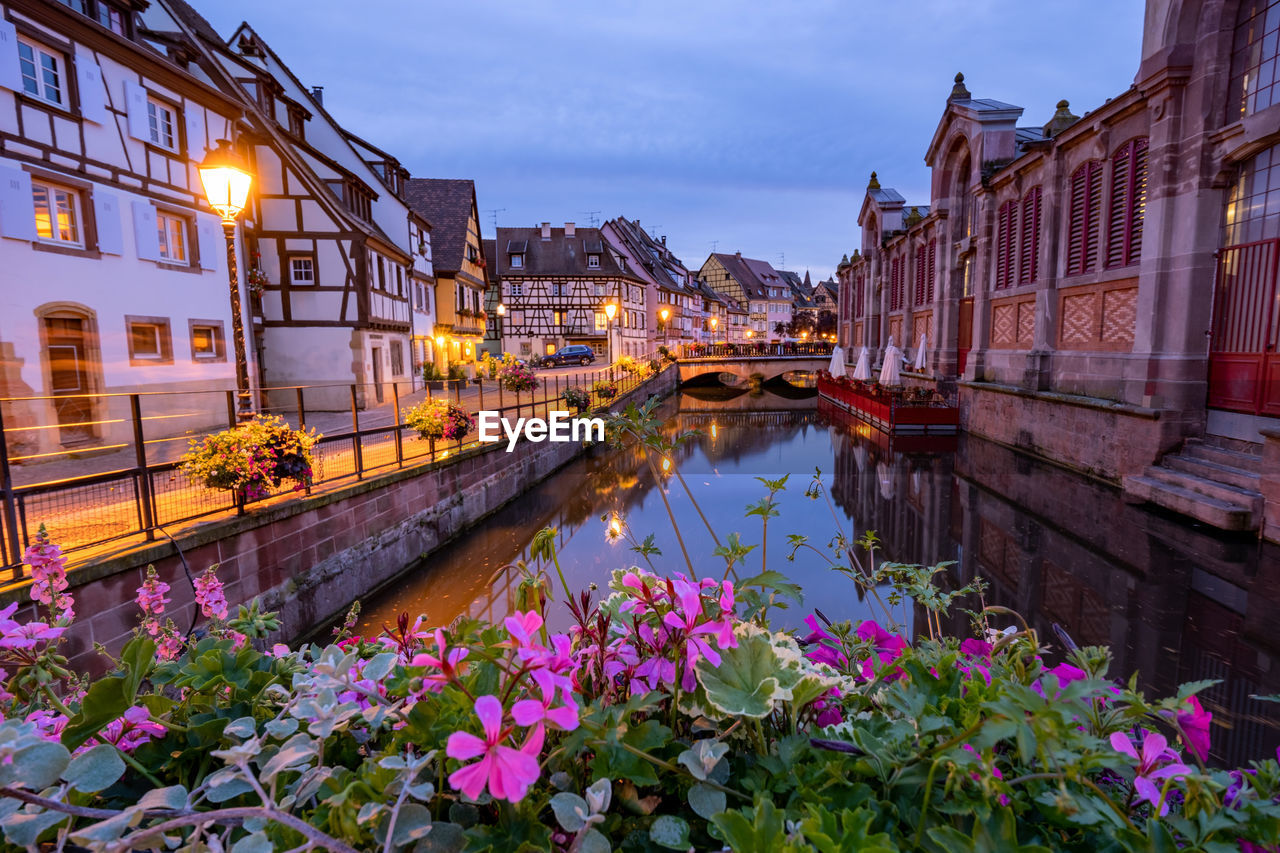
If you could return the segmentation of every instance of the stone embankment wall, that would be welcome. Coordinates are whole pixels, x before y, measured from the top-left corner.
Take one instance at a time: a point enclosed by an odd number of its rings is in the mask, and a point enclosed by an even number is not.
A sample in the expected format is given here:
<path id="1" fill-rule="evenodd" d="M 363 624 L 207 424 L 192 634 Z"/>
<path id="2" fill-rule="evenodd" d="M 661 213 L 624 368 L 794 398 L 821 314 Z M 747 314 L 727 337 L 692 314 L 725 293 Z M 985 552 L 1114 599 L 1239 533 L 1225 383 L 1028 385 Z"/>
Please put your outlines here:
<path id="1" fill-rule="evenodd" d="M 505 442 L 468 449 L 440 461 L 399 470 L 304 497 L 285 497 L 254 507 L 246 515 L 209 521 L 175 533 L 175 541 L 153 542 L 75 567 L 68 575 L 78 614 L 63 650 L 75 664 L 92 669 L 102 666 L 92 649 L 95 643 L 115 652 L 140 620 L 135 595 L 150 564 L 170 587 L 172 602 L 166 614 L 185 632 L 196 614 L 192 584 L 185 575 L 183 557 L 193 578 L 216 563 L 231 608 L 260 596 L 266 609 L 280 613 L 282 638 L 296 638 L 341 615 L 350 603 L 394 579 L 408 567 L 570 461 L 584 449 L 580 443 L 521 442 L 508 454 Z M 670 367 L 644 385 L 619 398 L 616 407 L 672 393 L 678 381 L 677 371 Z M 9 590 L 0 604 L 22 600 L 21 617 L 33 615 L 27 587 Z"/>

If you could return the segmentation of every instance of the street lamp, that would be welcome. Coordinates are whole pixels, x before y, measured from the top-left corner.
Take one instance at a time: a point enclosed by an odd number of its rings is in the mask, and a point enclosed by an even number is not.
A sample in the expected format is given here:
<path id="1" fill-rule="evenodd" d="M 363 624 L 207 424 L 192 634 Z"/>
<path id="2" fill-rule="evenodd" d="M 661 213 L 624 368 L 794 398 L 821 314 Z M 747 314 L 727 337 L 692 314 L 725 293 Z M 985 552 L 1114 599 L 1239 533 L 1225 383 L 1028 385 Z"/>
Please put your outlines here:
<path id="1" fill-rule="evenodd" d="M 499 352 L 500 354 L 505 351 L 504 336 L 505 317 L 507 310 L 504 303 L 499 302 L 496 307 L 496 313 L 498 317 L 498 328 L 497 332 Z"/>
<path id="2" fill-rule="evenodd" d="M 251 417 L 247 359 L 235 247 L 235 235 L 236 219 L 245 207 L 253 178 L 242 158 L 232 149 L 229 140 L 219 139 L 217 149 L 209 152 L 198 168 L 208 203 L 221 217 L 225 236 L 229 273 L 229 283 L 238 398 L 237 418 L 244 420 Z"/>
<path id="3" fill-rule="evenodd" d="M 605 304 L 603 309 L 606 316 L 606 326 L 607 358 L 609 363 L 613 364 L 612 353 L 612 321 L 618 310 L 618 305 L 614 302 L 609 302 Z"/>
<path id="4" fill-rule="evenodd" d="M 663 343 L 666 344 L 668 336 L 667 329 L 667 321 L 671 313 L 669 309 L 664 307 L 658 312 L 662 322 Z"/>

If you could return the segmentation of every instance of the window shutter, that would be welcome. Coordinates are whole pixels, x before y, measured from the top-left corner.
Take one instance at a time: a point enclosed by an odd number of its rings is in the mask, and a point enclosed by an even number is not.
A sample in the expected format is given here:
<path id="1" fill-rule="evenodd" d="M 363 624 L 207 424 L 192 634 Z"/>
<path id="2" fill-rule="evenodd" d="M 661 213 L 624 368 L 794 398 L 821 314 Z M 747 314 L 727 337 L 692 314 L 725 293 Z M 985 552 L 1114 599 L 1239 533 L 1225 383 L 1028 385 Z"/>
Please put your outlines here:
<path id="1" fill-rule="evenodd" d="M 1040 226 L 1041 187 L 1035 187 L 1027 193 L 1022 202 L 1021 221 L 1021 253 L 1018 278 L 1019 284 L 1029 284 L 1038 281 Z"/>
<path id="2" fill-rule="evenodd" d="M 97 237 L 98 250 L 104 253 L 115 255 L 123 255 L 122 225 L 120 216 L 119 199 L 117 195 L 99 190 L 94 190 L 92 199 Z"/>
<path id="3" fill-rule="evenodd" d="M 916 306 L 924 304 L 925 300 L 926 258 L 926 248 L 923 244 L 917 248 L 916 257 L 915 293 L 914 298 Z"/>
<path id="4" fill-rule="evenodd" d="M 80 114 L 85 120 L 103 125 L 107 120 L 107 114 L 101 69 L 93 57 L 86 53 L 77 52 L 75 56 L 75 64 Z"/>
<path id="5" fill-rule="evenodd" d="M 932 304 L 934 299 L 936 261 L 936 245 L 937 243 L 936 238 L 930 240 L 928 245 L 927 260 L 927 275 L 926 304 Z"/>
<path id="6" fill-rule="evenodd" d="M 1080 274 L 1094 269 L 1098 255 L 1099 224 L 1102 199 L 1102 162 L 1092 161 L 1080 167 L 1071 177 L 1070 206 L 1067 275 Z"/>
<path id="7" fill-rule="evenodd" d="M 1014 282 L 1013 269 L 1015 257 L 1014 250 L 1014 236 L 1016 201 L 1009 201 L 1000 207 L 997 218 L 998 231 L 997 236 L 996 277 L 995 285 L 997 289 L 1010 287 Z"/>
<path id="8" fill-rule="evenodd" d="M 160 261 L 159 250 L 156 210 L 148 201 L 134 200 L 132 204 L 135 244 L 137 252 L 139 258 L 145 260 Z"/>
<path id="9" fill-rule="evenodd" d="M 899 256 L 892 259 L 891 265 L 890 310 L 895 311 L 901 307 L 901 300 L 902 296 L 901 287 L 901 260 Z"/>
<path id="10" fill-rule="evenodd" d="M 18 55 L 16 31 L 15 25 L 11 22 L 0 18 L 0 87 L 15 91 L 21 91 L 22 85 Z"/>
<path id="11" fill-rule="evenodd" d="M 1128 229 L 1128 219 L 1131 197 L 1131 158 L 1132 150 L 1131 145 L 1126 145 L 1112 159 L 1112 179 L 1108 223 L 1106 268 L 1122 266 L 1126 263 L 1126 245 Z"/>
<path id="12" fill-rule="evenodd" d="M 34 205 L 30 175 L 23 170 L 4 167 L 0 167 L 0 236 L 34 242 L 37 238 L 35 226 Z"/>
<path id="13" fill-rule="evenodd" d="M 221 259 L 226 251 L 225 233 L 219 218 L 208 214 L 198 214 L 196 224 L 200 269 L 215 271 L 221 269 Z"/>
<path id="14" fill-rule="evenodd" d="M 147 93 L 145 88 L 140 84 L 130 79 L 125 79 L 125 94 L 128 122 L 128 128 L 130 136 L 143 141 L 149 141 L 150 137 L 149 124 L 147 110 Z"/>
<path id="15" fill-rule="evenodd" d="M 1098 261 L 1102 196 L 1102 178 L 1103 166 L 1101 162 L 1095 161 L 1088 166 L 1088 196 L 1087 219 L 1085 231 L 1085 247 L 1082 272 L 1095 269 Z"/>
<path id="16" fill-rule="evenodd" d="M 1136 141 L 1134 159 L 1132 205 L 1128 263 L 1140 263 L 1144 219 L 1147 196 L 1148 174 L 1147 165 L 1148 141 L 1145 137 Z"/>
<path id="17" fill-rule="evenodd" d="M 1083 167 L 1072 174 L 1070 181 L 1070 206 L 1066 272 L 1067 276 L 1081 272 L 1081 266 L 1085 216 L 1084 209 L 1087 180 L 1086 169 Z"/>
<path id="18" fill-rule="evenodd" d="M 200 105 L 187 99 L 183 109 L 183 117 L 185 126 L 187 155 L 190 160 L 198 162 L 204 158 L 208 150 L 208 144 L 205 133 L 204 110 Z"/>

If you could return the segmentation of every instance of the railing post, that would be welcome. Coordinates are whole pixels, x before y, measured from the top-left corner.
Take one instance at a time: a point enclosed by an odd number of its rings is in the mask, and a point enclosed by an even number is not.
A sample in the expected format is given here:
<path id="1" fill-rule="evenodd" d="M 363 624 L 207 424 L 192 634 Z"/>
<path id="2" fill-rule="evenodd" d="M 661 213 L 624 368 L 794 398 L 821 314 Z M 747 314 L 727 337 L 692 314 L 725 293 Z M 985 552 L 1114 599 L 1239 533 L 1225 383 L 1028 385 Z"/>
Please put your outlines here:
<path id="1" fill-rule="evenodd" d="M 139 394 L 134 393 L 130 395 L 130 402 L 138 488 L 138 499 L 141 503 L 141 513 L 144 532 L 148 540 L 154 540 L 155 513 L 150 475 L 147 463 L 141 415 Z"/>
<path id="2" fill-rule="evenodd" d="M 350 387 L 350 398 L 352 419 L 353 445 L 355 472 L 357 479 L 363 479 L 362 445 L 359 427 L 359 422 L 357 392 L 357 385 L 353 383 Z"/>
<path id="3" fill-rule="evenodd" d="M 238 422 L 236 414 L 236 396 L 235 392 L 231 390 L 226 390 L 226 399 L 228 419 L 228 424 L 230 428 L 235 428 Z"/>
<path id="4" fill-rule="evenodd" d="M 8 545 L 8 561 L 16 567 L 21 561 L 21 550 L 19 544 L 19 534 L 11 474 L 8 458 L 7 437 L 4 429 L 3 416 L 3 403 L 0 401 L 0 495 L 3 499 L 4 524 L 7 528 L 5 539 Z"/>
<path id="5" fill-rule="evenodd" d="M 299 430 L 306 431 L 306 422 L 303 387 L 298 385 L 295 389 L 298 418 Z M 309 496 L 312 494 L 312 485 L 307 485 L 304 490 L 305 494 Z"/>
<path id="6" fill-rule="evenodd" d="M 403 455 L 403 440 L 401 428 L 400 411 L 400 405 L 398 389 L 398 381 L 393 381 L 392 385 L 394 413 L 393 418 L 393 423 L 396 428 L 394 435 L 394 440 L 396 453 L 397 467 L 403 467 L 404 456 Z"/>
<path id="7" fill-rule="evenodd" d="M 483 381 L 483 377 L 481 377 L 477 380 L 478 396 L 478 407 L 477 411 L 481 411 L 484 410 L 484 400 Z"/>

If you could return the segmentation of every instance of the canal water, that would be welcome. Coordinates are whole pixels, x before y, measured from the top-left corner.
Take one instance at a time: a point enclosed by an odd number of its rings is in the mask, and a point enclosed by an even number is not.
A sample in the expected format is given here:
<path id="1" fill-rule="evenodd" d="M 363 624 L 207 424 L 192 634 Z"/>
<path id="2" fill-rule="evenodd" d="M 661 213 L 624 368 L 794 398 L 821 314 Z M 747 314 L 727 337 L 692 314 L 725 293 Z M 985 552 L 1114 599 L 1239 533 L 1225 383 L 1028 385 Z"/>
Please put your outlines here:
<path id="1" fill-rule="evenodd" d="M 701 433 L 682 446 L 674 462 L 721 538 L 736 530 L 746 544 L 761 543 L 761 519 L 744 517 L 744 509 L 767 493 L 757 478 L 791 477 L 777 499 L 780 515 L 769 522 L 767 553 L 757 547 L 747 559 L 748 569 L 775 568 L 803 587 L 803 602 L 777 614 L 779 623 L 795 628 L 815 606 L 833 620 L 873 618 L 879 615 L 856 587 L 809 550 L 793 553 L 787 535 L 800 533 L 821 550 L 839 529 L 852 536 L 874 529 L 882 541 L 880 558 L 909 563 L 956 561 L 949 574 L 959 584 L 978 576 L 987 580 L 986 602 L 1014 608 L 1027 617 L 1044 641 L 1058 646 L 1052 627 L 1060 624 L 1078 644 L 1108 644 L 1115 658 L 1112 676 L 1126 679 L 1137 670 L 1142 688 L 1152 695 L 1170 695 L 1182 681 L 1221 679 L 1200 696 L 1214 716 L 1214 760 L 1232 766 L 1273 754 L 1280 741 L 1280 706 L 1250 697 L 1280 693 L 1280 549 L 1248 537 L 1228 537 L 1180 518 L 1125 503 L 1115 488 L 974 437 L 890 437 L 817 404 L 811 394 L 683 392 L 663 404 L 670 429 Z M 544 527 L 554 527 L 561 563 L 572 589 L 606 584 L 612 569 L 646 564 L 625 539 L 610 541 L 608 523 L 615 513 L 637 540 L 650 535 L 662 555 L 648 558 L 660 573 L 684 571 L 684 561 L 655 480 L 637 453 L 603 448 L 578 459 L 365 602 L 360 630 L 373 634 L 406 611 L 442 625 L 465 613 L 495 620 L 510 611 L 518 572 L 503 567 L 528 558 L 529 541 Z M 723 574 L 723 561 L 713 555 L 714 543 L 680 483 L 667 480 L 667 498 L 699 574 Z M 831 501 L 804 495 L 817 471 Z M 967 617 L 957 612 L 945 627 L 956 634 L 967 632 Z"/>

